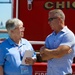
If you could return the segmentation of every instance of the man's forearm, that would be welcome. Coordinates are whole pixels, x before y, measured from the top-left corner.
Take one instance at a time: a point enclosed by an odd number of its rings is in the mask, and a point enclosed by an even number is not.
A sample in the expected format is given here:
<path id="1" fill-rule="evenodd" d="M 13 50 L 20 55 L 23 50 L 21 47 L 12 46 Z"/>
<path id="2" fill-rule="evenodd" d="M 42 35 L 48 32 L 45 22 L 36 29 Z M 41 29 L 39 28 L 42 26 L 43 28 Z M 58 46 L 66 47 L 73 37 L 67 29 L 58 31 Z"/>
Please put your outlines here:
<path id="1" fill-rule="evenodd" d="M 3 75 L 3 68 L 4 67 L 0 66 L 0 75 Z"/>
<path id="2" fill-rule="evenodd" d="M 42 60 L 49 60 L 53 58 L 48 55 L 44 54 L 41 55 Z"/>
<path id="3" fill-rule="evenodd" d="M 46 49 L 45 48 L 44 53 L 49 56 L 49 58 L 58 58 L 63 57 L 63 56 L 72 52 L 71 48 L 67 46 L 61 45 L 63 46 L 60 46 L 56 49 L 52 50 L 50 49 Z"/>

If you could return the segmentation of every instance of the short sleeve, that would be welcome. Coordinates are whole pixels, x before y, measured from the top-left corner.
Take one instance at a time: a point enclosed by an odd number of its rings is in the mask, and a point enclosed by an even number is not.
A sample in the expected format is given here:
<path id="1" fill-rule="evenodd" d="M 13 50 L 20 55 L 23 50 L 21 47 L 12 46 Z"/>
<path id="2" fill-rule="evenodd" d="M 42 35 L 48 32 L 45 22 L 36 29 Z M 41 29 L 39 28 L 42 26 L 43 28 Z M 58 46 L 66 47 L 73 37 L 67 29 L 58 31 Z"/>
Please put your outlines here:
<path id="1" fill-rule="evenodd" d="M 68 45 L 70 47 L 74 45 L 75 45 L 75 36 L 72 34 L 68 34 L 70 33 L 64 35 L 60 45 Z"/>

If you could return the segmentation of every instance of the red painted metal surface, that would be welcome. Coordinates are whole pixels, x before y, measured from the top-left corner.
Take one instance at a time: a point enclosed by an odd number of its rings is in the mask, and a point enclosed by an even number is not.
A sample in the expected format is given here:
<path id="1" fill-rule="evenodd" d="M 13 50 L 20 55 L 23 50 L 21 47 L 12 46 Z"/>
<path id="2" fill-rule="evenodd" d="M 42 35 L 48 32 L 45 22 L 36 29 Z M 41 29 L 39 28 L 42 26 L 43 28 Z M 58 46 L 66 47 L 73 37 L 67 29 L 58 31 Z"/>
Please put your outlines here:
<path id="1" fill-rule="evenodd" d="M 33 75 L 46 75 L 47 63 L 41 62 L 43 63 L 35 63 L 33 66 Z M 71 75 L 75 75 L 75 64 L 72 64 L 72 65 L 73 74 Z"/>
<path id="2" fill-rule="evenodd" d="M 29 11 L 27 5 L 27 0 L 18 0 L 19 3 L 17 4 L 19 5 L 18 8 L 18 18 L 22 20 L 24 23 L 25 28 L 26 26 L 25 32 L 25 36 L 23 37 L 31 41 L 44 41 L 47 35 L 51 33 L 52 31 L 50 28 L 49 24 L 48 26 L 48 12 L 52 9 L 56 8 L 59 6 L 57 5 L 58 3 L 62 4 L 63 7 L 61 8 L 61 5 L 60 8 L 64 11 L 64 12 L 66 16 L 66 20 L 65 23 L 75 34 L 75 25 L 74 27 L 75 21 L 74 22 L 75 18 L 74 20 L 75 16 L 75 4 L 74 0 L 68 0 L 70 1 L 64 0 L 66 1 L 58 0 L 59 1 L 55 0 L 50 1 L 52 0 L 33 0 L 32 6 L 32 10 Z M 46 73 L 47 63 L 39 62 L 41 63 L 35 63 L 33 66 L 33 75 L 46 75 Z M 16 0 L 14 0 L 13 9 L 13 17 L 16 17 Z M 44 7 L 46 2 L 51 2 L 52 6 L 53 7 L 49 9 L 45 9 L 45 7 Z M 39 50 L 41 46 L 42 45 L 33 45 L 33 46 L 35 50 Z M 74 75 L 75 75 L 75 64 L 72 64 L 73 74 Z"/>
<path id="3" fill-rule="evenodd" d="M 62 8 L 60 5 L 59 8 L 61 8 L 63 10 L 66 16 L 66 20 L 65 23 L 75 34 L 75 28 L 74 30 L 75 25 L 74 27 L 75 21 L 74 22 L 75 14 L 74 16 L 75 12 L 75 9 L 74 0 L 67 1 L 67 0 L 64 1 L 60 0 L 56 1 L 58 0 L 52 0 L 54 1 L 48 0 L 33 0 L 32 5 L 32 10 L 29 11 L 27 5 L 28 7 L 27 0 L 18 0 L 18 6 L 19 4 L 18 9 L 18 18 L 22 20 L 24 23 L 25 28 L 26 26 L 25 32 L 25 36 L 24 37 L 29 40 L 32 41 L 44 41 L 47 35 L 51 33 L 52 31 L 50 28 L 49 24 L 48 26 L 48 13 L 51 9 L 58 8 L 59 3 L 61 6 L 62 4 Z M 41 47 L 39 46 L 34 45 L 34 49 L 38 49 Z M 14 8 L 14 17 L 15 15 L 15 7 Z M 49 6 L 46 5 L 48 2 L 48 4 L 51 4 Z M 49 8 L 50 7 L 52 6 L 52 8 Z M 15 2 L 15 0 L 14 0 L 14 4 Z M 15 6 L 15 4 L 13 5 Z M 46 6 L 45 8 L 45 4 Z M 48 9 L 47 8 L 48 6 Z"/>

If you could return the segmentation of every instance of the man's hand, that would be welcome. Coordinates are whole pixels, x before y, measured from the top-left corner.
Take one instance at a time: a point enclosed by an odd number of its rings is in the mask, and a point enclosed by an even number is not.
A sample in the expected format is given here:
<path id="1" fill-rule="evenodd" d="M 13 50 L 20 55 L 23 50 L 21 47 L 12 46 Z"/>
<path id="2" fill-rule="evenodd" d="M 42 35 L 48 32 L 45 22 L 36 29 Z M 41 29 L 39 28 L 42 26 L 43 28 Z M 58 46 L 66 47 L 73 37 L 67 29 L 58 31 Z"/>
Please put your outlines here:
<path id="1" fill-rule="evenodd" d="M 40 49 L 40 54 L 43 54 L 45 50 L 45 46 L 42 46 Z"/>
<path id="2" fill-rule="evenodd" d="M 34 59 L 30 57 L 28 57 L 25 59 L 25 63 L 31 65 L 33 65 L 36 60 L 34 57 Z"/>
<path id="3" fill-rule="evenodd" d="M 72 49 L 69 49 L 68 53 L 71 53 L 72 51 Z"/>

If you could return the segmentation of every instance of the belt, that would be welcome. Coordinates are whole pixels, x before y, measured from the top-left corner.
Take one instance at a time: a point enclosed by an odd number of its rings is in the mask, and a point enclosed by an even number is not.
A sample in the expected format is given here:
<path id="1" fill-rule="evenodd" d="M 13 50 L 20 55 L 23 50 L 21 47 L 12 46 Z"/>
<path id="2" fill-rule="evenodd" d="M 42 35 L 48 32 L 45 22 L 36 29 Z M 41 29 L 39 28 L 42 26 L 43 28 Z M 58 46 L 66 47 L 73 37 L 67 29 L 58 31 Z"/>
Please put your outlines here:
<path id="1" fill-rule="evenodd" d="M 65 74 L 68 75 L 73 75 L 71 73 L 67 73 L 69 74 Z"/>

